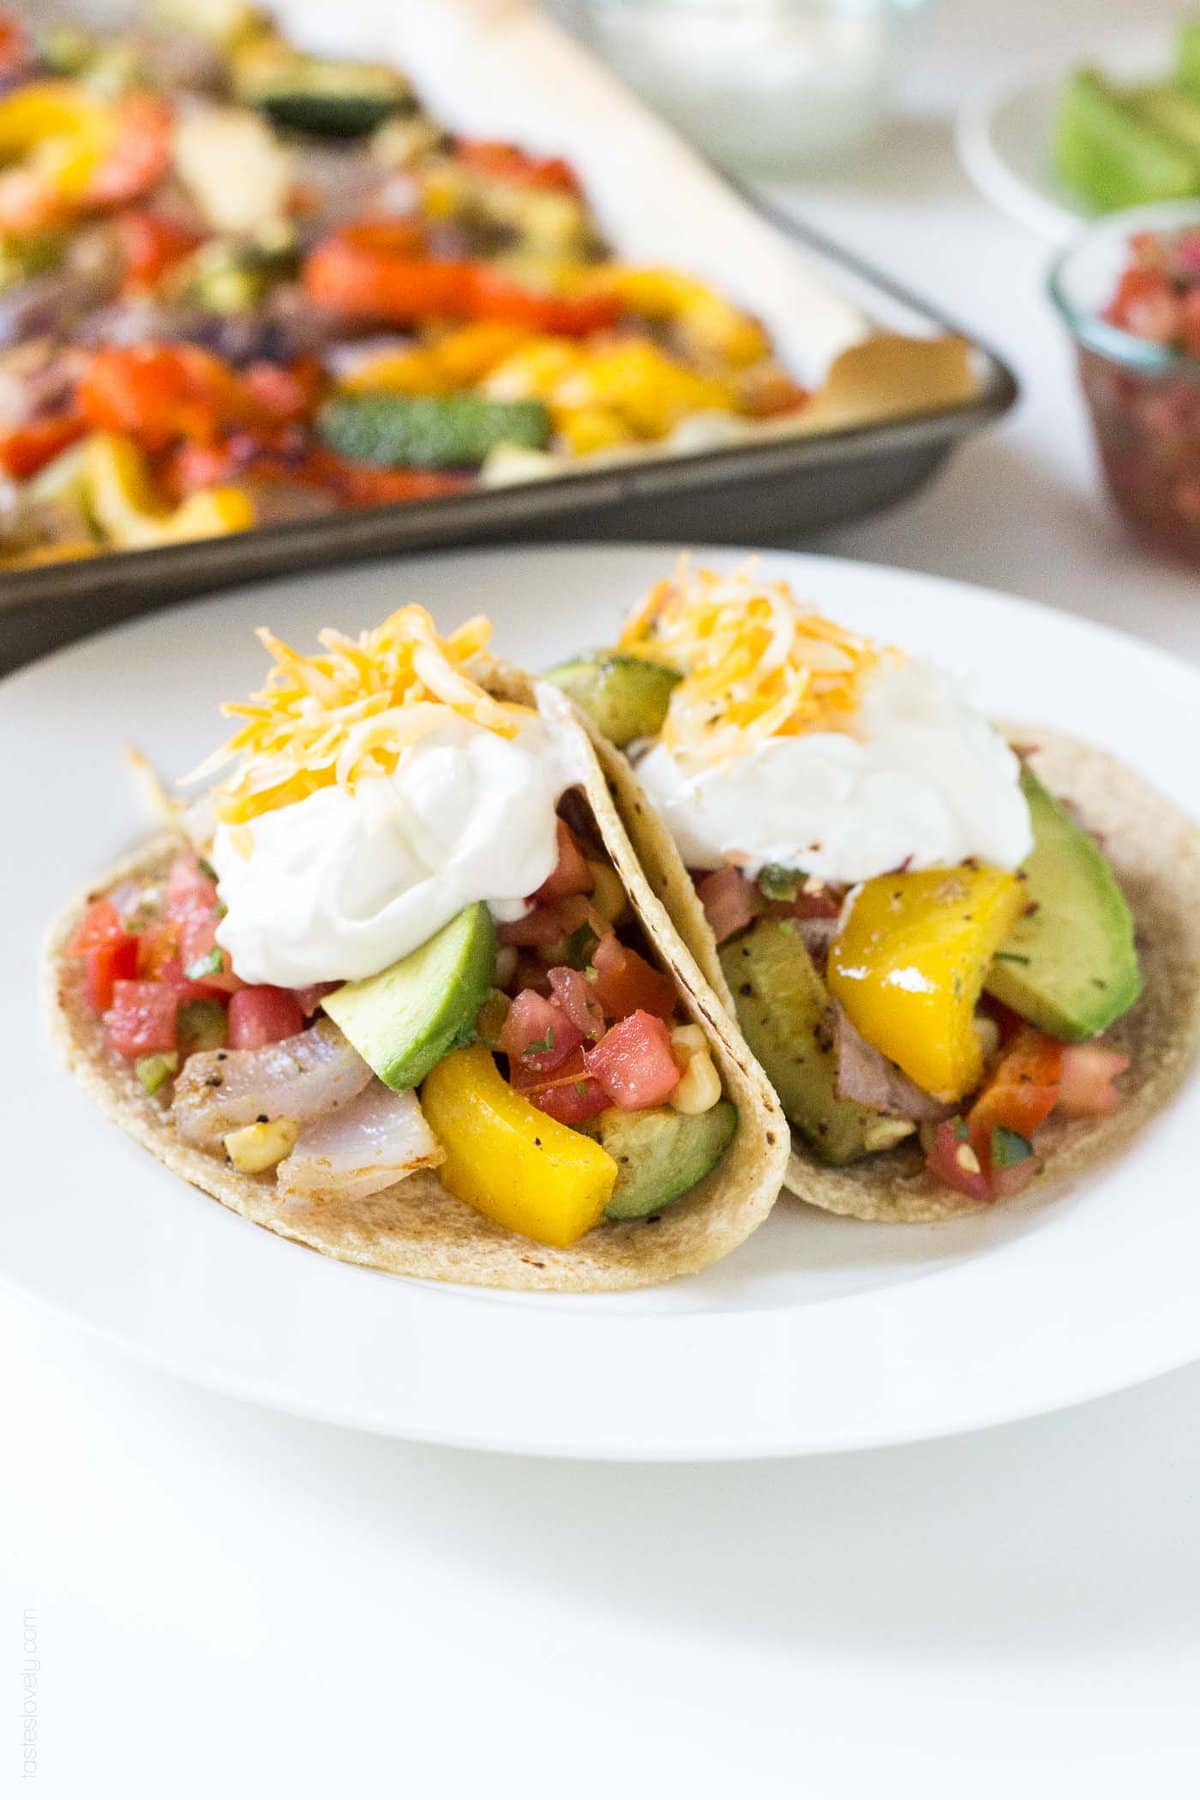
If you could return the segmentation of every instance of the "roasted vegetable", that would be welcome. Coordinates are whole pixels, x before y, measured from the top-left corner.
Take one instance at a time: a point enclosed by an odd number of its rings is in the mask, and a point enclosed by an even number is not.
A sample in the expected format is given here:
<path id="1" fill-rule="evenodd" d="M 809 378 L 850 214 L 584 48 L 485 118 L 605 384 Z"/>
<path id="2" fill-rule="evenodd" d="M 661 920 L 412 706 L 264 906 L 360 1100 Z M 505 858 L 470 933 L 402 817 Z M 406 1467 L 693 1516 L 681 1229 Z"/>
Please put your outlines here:
<path id="1" fill-rule="evenodd" d="M 922 1089 L 943 1101 L 956 1101 L 977 1086 L 983 1072 L 983 1052 L 973 1017 L 993 955 L 1027 904 L 1022 882 L 1006 870 L 964 867 L 879 876 L 853 892 L 829 955 L 827 985 L 863 1038 L 902 1069 Z"/>
<path id="2" fill-rule="evenodd" d="M 244 530 L 255 524 L 254 507 L 246 494 L 231 485 L 193 494 L 173 511 L 163 507 L 154 494 L 148 466 L 132 441 L 99 433 L 87 442 L 86 478 L 91 512 L 102 532 L 116 547 L 126 549 L 148 548 Z"/>
<path id="3" fill-rule="evenodd" d="M 324 440 L 342 456 L 386 467 L 448 468 L 480 464 L 496 446 L 509 443 L 537 449 L 546 444 L 550 428 L 549 415 L 540 401 L 492 402 L 471 394 L 415 397 L 387 395 L 344 397 L 329 402 L 320 414 L 319 427 Z"/>
<path id="4" fill-rule="evenodd" d="M 427 1122 L 447 1152 L 439 1177 L 449 1192 L 510 1230 L 554 1246 L 567 1247 L 598 1223 L 613 1195 L 619 1173 L 616 1161 L 599 1144 L 562 1124 L 528 1102 L 503 1079 L 488 1048 L 478 1045 L 451 1053 L 429 1074 L 420 1095 Z"/>

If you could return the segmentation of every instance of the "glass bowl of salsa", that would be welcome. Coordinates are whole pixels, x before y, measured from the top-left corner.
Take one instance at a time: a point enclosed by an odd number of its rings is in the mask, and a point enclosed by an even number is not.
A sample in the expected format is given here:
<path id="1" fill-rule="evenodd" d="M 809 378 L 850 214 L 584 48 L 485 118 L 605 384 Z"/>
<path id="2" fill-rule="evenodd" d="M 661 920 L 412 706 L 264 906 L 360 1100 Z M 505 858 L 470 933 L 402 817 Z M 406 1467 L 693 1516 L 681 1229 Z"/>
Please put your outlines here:
<path id="1" fill-rule="evenodd" d="M 1060 255 L 1050 274 L 1050 293 L 1075 342 L 1082 386 L 1089 406 L 1099 454 L 1112 497 L 1133 533 L 1149 547 L 1200 566 L 1200 199 L 1136 209 L 1109 217 L 1089 229 Z"/>

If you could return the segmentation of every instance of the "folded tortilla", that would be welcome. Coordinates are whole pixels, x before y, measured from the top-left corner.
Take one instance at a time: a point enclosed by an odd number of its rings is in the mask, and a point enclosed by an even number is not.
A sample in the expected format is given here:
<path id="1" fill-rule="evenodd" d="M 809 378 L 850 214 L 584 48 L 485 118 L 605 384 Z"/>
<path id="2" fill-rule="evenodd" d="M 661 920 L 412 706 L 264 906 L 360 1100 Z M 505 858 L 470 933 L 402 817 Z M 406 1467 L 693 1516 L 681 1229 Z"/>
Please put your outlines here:
<path id="1" fill-rule="evenodd" d="M 88 902 L 128 878 L 151 882 L 163 876 L 179 846 L 178 838 L 163 835 L 96 882 L 55 928 L 48 948 L 46 996 L 53 1034 L 68 1066 L 103 1110 L 168 1168 L 246 1219 L 343 1261 L 398 1274 L 492 1287 L 578 1292 L 630 1289 L 699 1270 L 736 1248 L 766 1216 L 779 1193 L 787 1163 L 789 1133 L 773 1093 L 643 876 L 592 747 L 561 693 L 491 663 L 484 683 L 498 698 L 537 705 L 552 730 L 565 735 L 598 831 L 649 942 L 677 986 L 684 1011 L 703 1028 L 739 1119 L 735 1138 L 716 1168 L 685 1197 L 647 1220 L 604 1221 L 571 1248 L 557 1250 L 509 1232 L 446 1192 L 433 1171 L 423 1171 L 365 1200 L 282 1204 L 276 1193 L 274 1171 L 256 1177 L 238 1173 L 221 1155 L 189 1145 L 175 1132 L 167 1109 L 144 1091 L 132 1064 L 107 1049 L 102 1021 L 86 1003 L 82 962 L 63 954 Z"/>
<path id="2" fill-rule="evenodd" d="M 1030 1188 L 1058 1190 L 1119 1151 L 1174 1094 L 1193 1065 L 1200 1042 L 1200 829 L 1171 803 L 1108 753 L 1044 728 L 1005 726 L 1010 741 L 1029 750 L 1031 764 L 1051 793 L 1075 807 L 1084 824 L 1100 838 L 1134 916 L 1145 990 L 1136 1005 L 1104 1034 L 1104 1042 L 1129 1054 L 1131 1068 L 1120 1080 L 1121 1106 L 1107 1117 L 1070 1121 L 1051 1118 L 1036 1136 L 1039 1171 Z M 916 1139 L 843 1168 L 824 1165 L 798 1135 L 794 1135 L 785 1184 L 796 1196 L 825 1210 L 871 1221 L 922 1222 L 979 1212 L 979 1203 L 934 1182 L 926 1173 Z M 617 805 L 653 892 L 663 903 L 701 970 L 736 1020 L 736 1011 L 701 902 L 668 832 L 649 805 L 627 760 L 610 751 L 606 764 Z"/>

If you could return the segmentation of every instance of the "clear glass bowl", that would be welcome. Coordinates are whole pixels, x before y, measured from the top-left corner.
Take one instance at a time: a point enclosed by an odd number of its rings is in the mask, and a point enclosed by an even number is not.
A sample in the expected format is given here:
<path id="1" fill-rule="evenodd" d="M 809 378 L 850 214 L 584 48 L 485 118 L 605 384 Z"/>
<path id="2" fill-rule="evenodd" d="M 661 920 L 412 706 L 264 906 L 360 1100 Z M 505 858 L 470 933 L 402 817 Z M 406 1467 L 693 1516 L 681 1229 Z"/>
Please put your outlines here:
<path id="1" fill-rule="evenodd" d="M 1087 400 L 1100 459 L 1112 497 L 1132 532 L 1149 548 L 1200 566 L 1200 360 L 1122 330 L 1102 317 L 1128 259 L 1128 241 L 1132 233 L 1200 225 L 1200 200 L 1187 200 L 1140 208 L 1109 216 L 1086 231 L 1063 252 L 1049 274 L 1049 292 L 1076 345 L 1080 380 Z"/>
<path id="2" fill-rule="evenodd" d="M 780 170 L 828 160 L 869 136 L 887 115 L 896 74 L 910 45 L 913 21 L 929 0 L 574 0 L 596 48 L 618 75 L 683 132 L 728 167 Z"/>

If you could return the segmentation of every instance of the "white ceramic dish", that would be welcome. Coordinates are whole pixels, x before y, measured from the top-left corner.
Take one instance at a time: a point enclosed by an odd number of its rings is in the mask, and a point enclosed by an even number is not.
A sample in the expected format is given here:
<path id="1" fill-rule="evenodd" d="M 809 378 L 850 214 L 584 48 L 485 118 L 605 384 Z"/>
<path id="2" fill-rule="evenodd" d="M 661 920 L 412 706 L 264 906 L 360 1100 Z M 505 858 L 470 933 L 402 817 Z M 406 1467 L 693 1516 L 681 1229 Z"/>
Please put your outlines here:
<path id="1" fill-rule="evenodd" d="M 1084 61 L 1097 65 L 1123 84 L 1166 79 L 1172 61 L 1171 35 L 1160 27 L 1156 32 L 1141 31 L 1095 50 L 1085 47 L 1068 62 L 1059 61 L 1014 81 L 1008 77 L 963 104 L 956 121 L 956 141 L 960 159 L 973 184 L 1000 210 L 1033 233 L 1056 245 L 1068 242 L 1094 214 L 1058 180 L 1052 165 L 1051 146 L 1059 93 L 1070 71 Z"/>
<path id="2" fill-rule="evenodd" d="M 746 1247 L 707 1274 L 643 1294 L 596 1298 L 500 1296 L 413 1283 L 341 1266 L 254 1228 L 177 1181 L 97 1114 L 52 1057 L 37 1010 L 36 967 L 43 930 L 73 892 L 136 840 L 142 825 L 120 750 L 131 737 L 166 771 L 190 768 L 215 739 L 217 701 L 247 691 L 264 666 L 250 629 L 263 621 L 305 643 L 324 622 L 357 629 L 405 600 L 422 599 L 445 625 L 481 608 L 494 615 L 502 648 L 536 666 L 609 638 L 623 608 L 670 564 L 662 548 L 583 548 L 453 555 L 286 581 L 163 613 L 62 652 L 0 685 L 0 835 L 9 848 L 0 970 L 8 1011 L 0 1056 L 0 1135 L 5 1146 L 0 1277 L 177 1374 L 283 1409 L 410 1438 L 556 1455 L 660 1459 L 750 1457 L 841 1449 L 961 1431 L 1094 1397 L 1200 1356 L 1194 1272 L 1200 1261 L 1195 1175 L 1200 1089 L 1196 1080 L 1122 1160 L 1065 1198 L 1027 1201 L 949 1225 L 887 1228 L 831 1218 L 785 1202 Z M 833 615 L 955 666 L 977 669 L 981 703 L 1005 715 L 1049 722 L 1108 746 L 1185 807 L 1195 807 L 1194 770 L 1200 763 L 1200 674 L 1149 646 L 1033 605 L 950 582 L 815 557 L 778 554 L 764 560 Z"/>

